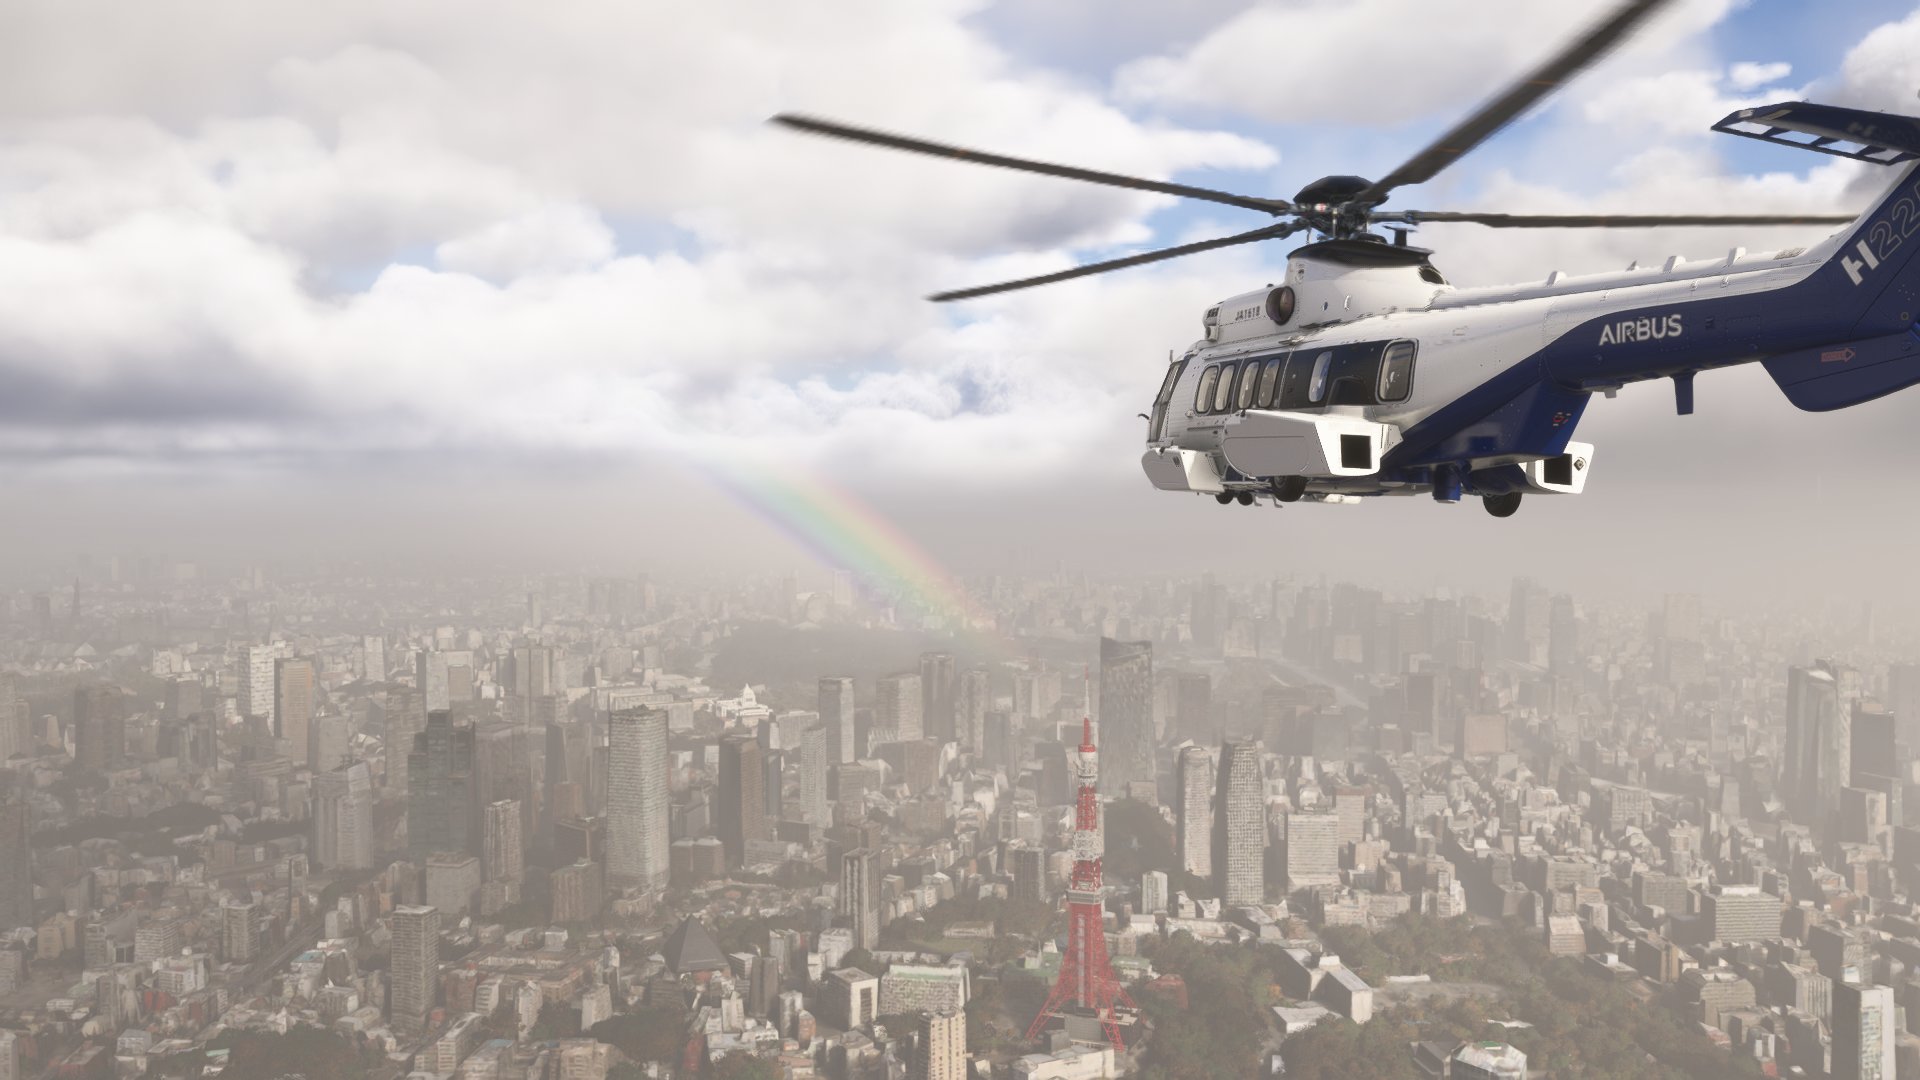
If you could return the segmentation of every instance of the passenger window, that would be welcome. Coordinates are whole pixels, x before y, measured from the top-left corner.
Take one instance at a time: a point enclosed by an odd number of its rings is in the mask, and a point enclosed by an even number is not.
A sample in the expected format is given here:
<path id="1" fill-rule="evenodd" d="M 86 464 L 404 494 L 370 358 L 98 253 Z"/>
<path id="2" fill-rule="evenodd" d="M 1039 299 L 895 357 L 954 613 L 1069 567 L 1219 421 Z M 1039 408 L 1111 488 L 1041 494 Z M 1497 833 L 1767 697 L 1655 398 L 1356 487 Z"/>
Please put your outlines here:
<path id="1" fill-rule="evenodd" d="M 1256 404 L 1261 408 L 1270 408 L 1274 404 L 1278 373 L 1284 361 L 1284 357 L 1275 357 L 1267 360 L 1262 367 Z"/>
<path id="2" fill-rule="evenodd" d="M 1235 400 L 1237 410 L 1245 410 L 1251 408 L 1255 404 L 1262 364 L 1257 360 L 1250 360 L 1244 366 Z"/>
<path id="3" fill-rule="evenodd" d="M 1226 364 L 1221 366 L 1221 376 L 1216 388 L 1212 406 L 1213 412 L 1227 412 L 1232 404 L 1235 376 L 1237 369 L 1235 364 Z"/>
<path id="4" fill-rule="evenodd" d="M 1303 353 L 1294 353 L 1285 359 L 1276 397 L 1276 407 L 1283 409 L 1298 409 L 1310 405 L 1307 392 L 1312 361 L 1310 355 Z"/>
<path id="5" fill-rule="evenodd" d="M 1376 403 L 1376 383 L 1381 363 L 1383 343 L 1359 343 L 1336 348 L 1329 381 L 1329 403 L 1335 405 L 1370 405 Z"/>
<path id="6" fill-rule="evenodd" d="M 1196 412 L 1205 414 L 1210 411 L 1214 388 L 1219 379 L 1221 368 L 1217 365 L 1207 367 L 1203 372 L 1196 395 L 1194 407 Z"/>
<path id="7" fill-rule="evenodd" d="M 1325 403 L 1329 376 L 1334 354 L 1330 350 L 1319 353 L 1314 360 L 1308 392 L 1308 402 L 1317 405 Z"/>
<path id="8" fill-rule="evenodd" d="M 1410 341 L 1397 341 L 1387 347 L 1380 369 L 1378 397 L 1383 402 L 1402 402 L 1409 399 L 1413 374 L 1416 345 Z"/>

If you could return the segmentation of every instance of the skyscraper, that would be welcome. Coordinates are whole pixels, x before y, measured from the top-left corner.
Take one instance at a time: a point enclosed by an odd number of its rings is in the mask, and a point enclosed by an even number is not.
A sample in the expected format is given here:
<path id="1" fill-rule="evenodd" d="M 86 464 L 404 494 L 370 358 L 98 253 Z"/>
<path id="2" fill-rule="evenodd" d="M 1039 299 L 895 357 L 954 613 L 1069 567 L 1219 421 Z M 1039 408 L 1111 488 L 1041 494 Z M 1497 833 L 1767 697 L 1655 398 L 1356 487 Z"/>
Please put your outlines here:
<path id="1" fill-rule="evenodd" d="M 426 716 L 421 696 L 416 689 L 396 686 L 386 692 L 382 743 L 386 766 L 384 782 L 389 795 L 405 795 L 408 790 L 408 759 L 414 744 L 414 736 L 424 729 Z"/>
<path id="2" fill-rule="evenodd" d="M 922 713 L 923 695 L 921 676 L 916 673 L 898 673 L 880 677 L 877 687 L 874 725 L 877 730 L 872 741 L 917 741 L 925 736 Z"/>
<path id="3" fill-rule="evenodd" d="M 983 668 L 970 668 L 961 672 L 955 693 L 955 736 L 963 750 L 978 755 L 984 753 L 986 737 L 986 718 L 993 705 L 990 671 Z"/>
<path id="4" fill-rule="evenodd" d="M 485 809 L 482 828 L 483 850 L 483 877 L 488 882 L 521 882 L 525 875 L 521 806 L 517 799 L 503 799 L 489 803 Z"/>
<path id="5" fill-rule="evenodd" d="M 1339 836 L 1340 818 L 1335 814 L 1313 814 L 1296 812 L 1285 815 L 1284 824 L 1286 889 L 1290 892 L 1311 886 L 1337 884 L 1339 880 Z"/>
<path id="6" fill-rule="evenodd" d="M 1176 772 L 1176 852 L 1182 871 L 1203 878 L 1210 878 L 1213 872 L 1212 847 L 1212 807 L 1214 798 L 1213 763 L 1210 754 L 1203 747 L 1189 746 L 1183 748 L 1178 756 Z"/>
<path id="7" fill-rule="evenodd" d="M 752 735 L 731 735 L 721 739 L 719 769 L 717 831 L 724 847 L 729 867 L 737 867 L 743 862 L 747 842 L 769 838 L 761 749 Z"/>
<path id="8" fill-rule="evenodd" d="M 329 869 L 370 869 L 374 866 L 373 799 L 370 769 L 364 762 L 354 762 L 316 776 L 314 782 L 315 807 L 313 821 L 315 861 Z"/>
<path id="9" fill-rule="evenodd" d="M 363 635 L 359 651 L 359 674 L 365 682 L 385 682 L 388 674 L 386 659 L 385 638 L 379 635 Z"/>
<path id="10" fill-rule="evenodd" d="M 243 717 L 272 717 L 274 708 L 275 651 L 271 646 L 255 645 L 242 648 L 239 660 L 239 681 L 237 707 Z"/>
<path id="11" fill-rule="evenodd" d="M 0 866 L 6 869 L 0 875 L 0 932 L 36 925 L 34 909 L 30 809 L 24 800 L 0 802 Z"/>
<path id="12" fill-rule="evenodd" d="M 919 1045 L 916 1051 L 912 1080 L 966 1080 L 966 1019 L 963 1012 L 953 1011 L 939 1014 L 923 1014 L 919 1022 Z"/>
<path id="13" fill-rule="evenodd" d="M 853 679 L 849 676 L 825 676 L 818 681 L 817 710 L 827 733 L 830 764 L 839 764 L 855 760 L 855 712 Z"/>
<path id="14" fill-rule="evenodd" d="M 1223 742 L 1217 773 L 1217 794 L 1213 825 L 1213 869 L 1223 902 L 1229 906 L 1258 905 L 1264 897 L 1265 808 L 1258 743 L 1251 739 L 1231 738 Z"/>
<path id="15" fill-rule="evenodd" d="M 544 723 L 545 743 L 542 810 L 545 818 L 542 827 L 542 834 L 550 832 L 555 822 L 569 818 L 587 817 L 592 811 L 587 798 L 591 789 L 590 774 L 591 747 L 589 725 L 568 720 L 562 713 Z M 536 712 L 543 711 L 537 702 Z"/>
<path id="16" fill-rule="evenodd" d="M 84 770 L 102 771 L 120 768 L 124 762 L 125 698 L 118 687 L 106 684 L 92 683 L 75 688 L 74 719 L 75 763 Z"/>
<path id="17" fill-rule="evenodd" d="M 0 672 L 0 767 L 15 754 L 28 752 L 31 744 L 26 718 L 16 695 L 16 688 L 13 676 Z"/>
<path id="18" fill-rule="evenodd" d="M 1845 691 L 1858 688 L 1857 674 L 1822 660 L 1807 668 L 1789 668 L 1783 779 L 1788 810 L 1794 820 L 1824 830 L 1838 812 L 1841 789 L 1850 785 L 1852 696 Z"/>
<path id="19" fill-rule="evenodd" d="M 416 656 L 416 687 L 423 697 L 426 710 L 430 713 L 449 709 L 451 700 L 449 685 L 448 660 L 445 654 L 431 650 L 423 650 Z"/>
<path id="20" fill-rule="evenodd" d="M 840 914 L 848 918 L 855 948 L 871 950 L 878 945 L 880 926 L 878 903 L 879 877 L 876 851 L 866 848 L 858 848 L 846 852 L 842 857 L 839 902 Z"/>
<path id="21" fill-rule="evenodd" d="M 1831 1075 L 1834 1080 L 1892 1080 L 1896 1075 L 1896 1036 L 1899 1030 L 1893 987 L 1837 981 L 1833 987 L 1832 1004 L 1832 1058 Z"/>
<path id="22" fill-rule="evenodd" d="M 609 719 L 608 767 L 606 819 L 607 875 L 610 884 L 652 891 L 665 888 L 669 875 L 669 817 L 668 714 L 662 709 L 631 709 L 612 714 Z"/>
<path id="23" fill-rule="evenodd" d="M 274 661 L 274 703 L 272 715 L 274 736 L 289 743 L 289 756 L 296 761 L 306 761 L 312 765 L 311 727 L 314 711 L 314 670 L 312 660 L 305 658 L 285 658 Z"/>
<path id="24" fill-rule="evenodd" d="M 919 662 L 921 701 L 922 737 L 948 742 L 955 737 L 955 693 L 956 673 L 955 660 L 952 654 L 941 652 L 926 652 L 921 655 Z"/>
<path id="25" fill-rule="evenodd" d="M 1102 637 L 1100 644 L 1100 743 L 1105 771 L 1105 789 L 1116 797 L 1124 796 L 1130 782 L 1155 780 L 1154 751 L 1156 741 L 1153 714 L 1152 642 L 1124 642 Z"/>
<path id="26" fill-rule="evenodd" d="M 256 954 L 258 941 L 254 906 L 251 902 L 227 900 L 222 903 L 220 930 L 223 959 L 231 963 L 250 963 Z"/>
<path id="27" fill-rule="evenodd" d="M 429 713 L 425 729 L 415 735 L 408 763 L 408 819 L 409 853 L 418 862 L 432 852 L 468 852 L 478 839 L 470 834 L 474 820 L 474 732 L 470 726 L 454 727 L 450 710 L 441 709 Z"/>
<path id="28" fill-rule="evenodd" d="M 411 1031 L 423 1030 L 428 1015 L 434 1006 L 438 975 L 438 956 L 440 912 L 434 907 L 406 905 L 396 908 L 393 915 L 390 969 L 390 1020 L 396 1027 Z"/>
<path id="29" fill-rule="evenodd" d="M 812 724 L 800 734 L 798 760 L 800 795 L 799 816 L 802 821 L 824 828 L 832 824 L 830 801 L 828 797 L 828 731 L 822 724 Z"/>

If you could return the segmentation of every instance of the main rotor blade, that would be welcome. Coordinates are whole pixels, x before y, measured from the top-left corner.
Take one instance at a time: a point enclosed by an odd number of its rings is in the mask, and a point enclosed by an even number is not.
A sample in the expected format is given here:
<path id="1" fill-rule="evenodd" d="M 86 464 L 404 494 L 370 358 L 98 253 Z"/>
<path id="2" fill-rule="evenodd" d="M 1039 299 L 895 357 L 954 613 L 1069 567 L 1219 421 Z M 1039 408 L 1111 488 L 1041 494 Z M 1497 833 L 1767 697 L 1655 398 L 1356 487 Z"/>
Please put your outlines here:
<path id="1" fill-rule="evenodd" d="M 1683 214 L 1583 214 L 1561 215 L 1464 212 L 1401 211 L 1372 215 L 1372 222 L 1404 222 L 1412 224 L 1453 222 L 1480 224 L 1498 228 L 1620 228 L 1689 225 L 1742 225 L 1746 226 L 1844 224 L 1855 220 L 1855 215 L 1787 215 L 1767 214 L 1745 215 Z"/>
<path id="2" fill-rule="evenodd" d="M 946 302 L 1017 290 L 1179 257 L 1190 254 L 1269 239 L 1282 238 L 1307 227 L 1303 222 L 1285 222 L 1235 235 L 1168 248 L 1080 266 L 1060 272 L 990 285 L 938 293 L 927 298 L 932 301 Z"/>
<path id="3" fill-rule="evenodd" d="M 1355 203 L 1378 204 L 1395 187 L 1425 182 L 1465 155 L 1594 61 L 1671 0 L 1625 0 L 1611 15 L 1447 132 L 1429 146 L 1351 199 Z"/>
<path id="4" fill-rule="evenodd" d="M 772 122 L 800 131 L 911 152 L 1028 172 L 1218 203 L 1274 214 L 1288 212 L 1292 205 L 1285 200 L 1247 196 L 1181 184 L 1147 179 L 990 153 L 783 112 L 771 118 Z"/>

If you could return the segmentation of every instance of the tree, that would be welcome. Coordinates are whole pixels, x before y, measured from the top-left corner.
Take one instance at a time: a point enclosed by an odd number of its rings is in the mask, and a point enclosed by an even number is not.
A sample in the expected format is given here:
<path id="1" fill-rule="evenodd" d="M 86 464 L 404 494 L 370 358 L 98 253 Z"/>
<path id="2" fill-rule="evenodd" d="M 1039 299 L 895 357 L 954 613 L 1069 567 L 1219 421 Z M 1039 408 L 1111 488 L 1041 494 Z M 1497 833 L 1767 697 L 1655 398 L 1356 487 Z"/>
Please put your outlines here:
<path id="1" fill-rule="evenodd" d="M 712 1063 L 706 1073 L 712 1080 L 780 1080 L 783 1073 L 778 1063 L 772 1060 L 736 1052 L 728 1055 Z"/>

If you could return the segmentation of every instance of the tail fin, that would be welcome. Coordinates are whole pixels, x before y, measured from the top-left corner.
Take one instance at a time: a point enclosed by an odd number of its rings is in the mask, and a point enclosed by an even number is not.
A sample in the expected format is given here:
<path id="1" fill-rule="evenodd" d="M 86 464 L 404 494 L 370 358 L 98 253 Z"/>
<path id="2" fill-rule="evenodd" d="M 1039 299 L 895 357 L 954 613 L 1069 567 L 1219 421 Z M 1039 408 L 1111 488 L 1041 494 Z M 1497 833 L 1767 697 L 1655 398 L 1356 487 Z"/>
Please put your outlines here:
<path id="1" fill-rule="evenodd" d="M 1798 408 L 1819 411 L 1848 407 L 1920 382 L 1920 270 L 1911 266 L 1920 248 L 1920 118 L 1798 101 L 1735 112 L 1714 126 L 1715 130 L 1894 168 L 1898 175 L 1873 207 L 1858 218 L 1837 243 L 1830 258 L 1804 284 L 1799 302 L 1845 319 L 1833 345 L 1769 358 L 1764 365 L 1785 394 Z"/>

